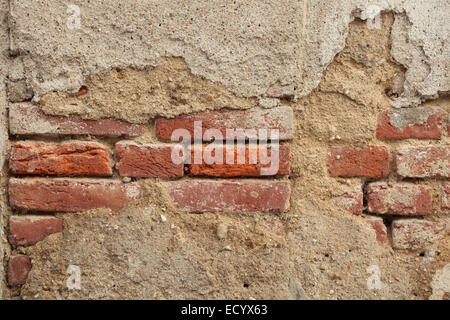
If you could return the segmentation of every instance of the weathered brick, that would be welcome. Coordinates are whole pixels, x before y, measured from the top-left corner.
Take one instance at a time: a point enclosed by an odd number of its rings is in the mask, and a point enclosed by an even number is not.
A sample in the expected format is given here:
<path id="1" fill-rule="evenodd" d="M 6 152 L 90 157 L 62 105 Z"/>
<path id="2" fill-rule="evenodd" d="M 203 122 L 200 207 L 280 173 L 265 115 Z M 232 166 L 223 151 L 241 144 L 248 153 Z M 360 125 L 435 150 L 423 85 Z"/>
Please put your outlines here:
<path id="1" fill-rule="evenodd" d="M 112 166 L 108 148 L 98 143 L 92 142 L 84 142 L 72 141 L 60 144 L 39 142 L 17 142 L 12 147 L 9 165 L 11 173 L 19 175 L 27 174 L 32 175 L 79 175 L 108 176 L 112 176 Z"/>
<path id="2" fill-rule="evenodd" d="M 29 273 L 32 267 L 31 260 L 28 256 L 22 255 L 18 255 L 16 256 L 11 256 L 9 260 L 8 267 L 8 282 L 10 286 L 16 286 L 25 284 Z"/>
<path id="3" fill-rule="evenodd" d="M 10 203 L 12 207 L 40 211 L 52 211 L 75 212 L 104 207 L 114 210 L 118 210 L 125 206 L 128 201 L 141 197 L 141 186 L 137 183 L 123 183 L 119 181 L 102 179 L 68 179 L 62 178 L 48 179 L 44 178 L 24 179 L 11 178 L 9 182 L 9 191 Z"/>
<path id="4" fill-rule="evenodd" d="M 279 145 L 278 152 L 278 156 L 275 152 L 272 154 L 272 148 L 266 146 L 253 144 L 247 145 L 235 145 L 229 146 L 208 144 L 210 145 L 196 146 L 192 148 L 191 157 L 191 163 L 189 166 L 191 176 L 237 177 L 242 176 L 252 177 L 263 176 L 289 175 L 290 171 L 290 159 L 289 161 L 290 151 L 289 146 L 285 145 Z M 193 163 L 195 159 L 195 153 L 198 152 L 202 156 L 200 164 Z M 233 163 L 227 164 L 227 157 L 231 158 Z M 270 162 L 272 155 L 275 160 Z M 219 164 L 212 162 L 220 162 Z M 214 160 L 217 156 L 217 161 Z"/>
<path id="5" fill-rule="evenodd" d="M 223 181 L 201 180 L 185 180 L 183 181 L 175 181 L 165 182 L 164 184 L 172 201 L 177 208 L 183 211 L 196 213 L 209 212 L 283 212 L 289 209 L 290 185 L 288 181 L 243 180 Z"/>
<path id="6" fill-rule="evenodd" d="M 441 177 L 450 178 L 450 146 L 437 147 L 431 146 L 429 147 L 408 147 L 398 148 L 395 160 L 398 175 L 402 177 L 419 178 Z"/>
<path id="7" fill-rule="evenodd" d="M 399 249 L 409 249 L 413 250 L 420 249 L 444 237 L 446 233 L 446 227 L 444 223 L 434 222 L 425 220 L 413 219 L 403 219 L 401 220 L 394 220 L 391 227 L 392 235 L 392 243 L 394 248 Z"/>
<path id="8" fill-rule="evenodd" d="M 444 182 L 442 185 L 441 205 L 441 208 L 444 210 L 450 210 L 450 182 Z"/>
<path id="9" fill-rule="evenodd" d="M 177 177 L 183 176 L 184 170 L 184 163 L 182 162 L 177 164 L 172 161 L 172 152 L 178 154 L 182 154 L 182 147 L 177 145 L 139 145 L 133 142 L 121 142 L 116 144 L 116 167 L 121 176 L 136 177 L 158 177 L 162 178 Z"/>
<path id="10" fill-rule="evenodd" d="M 365 220 L 372 226 L 376 233 L 376 240 L 380 242 L 386 242 L 387 238 L 387 229 L 385 224 L 384 223 L 382 218 L 378 217 L 370 217 Z"/>
<path id="11" fill-rule="evenodd" d="M 382 214 L 405 215 L 426 215 L 432 213 L 432 192 L 431 188 L 427 186 L 407 184 L 399 184 L 394 186 L 390 186 L 384 182 L 370 183 L 367 189 L 368 211 L 374 213 Z"/>
<path id="12" fill-rule="evenodd" d="M 141 125 L 133 124 L 118 120 L 111 119 L 89 120 L 85 120 L 78 116 L 53 116 L 44 114 L 39 106 L 28 104 L 11 104 L 9 107 L 9 123 L 10 133 L 16 135 L 80 135 L 119 136 L 138 136 L 142 134 L 145 128 Z"/>
<path id="13" fill-rule="evenodd" d="M 49 235 L 63 231 L 63 220 L 50 216 L 33 216 L 11 216 L 9 223 L 9 242 L 15 246 L 30 246 L 44 239 Z"/>
<path id="14" fill-rule="evenodd" d="M 384 111 L 380 114 L 378 119 L 377 136 L 380 139 L 404 139 L 408 138 L 431 139 L 440 139 L 442 134 L 442 110 L 438 108 L 428 107 L 422 108 L 406 108 Z"/>
<path id="15" fill-rule="evenodd" d="M 389 151 L 386 147 L 380 146 L 370 146 L 368 147 L 359 148 L 347 147 L 340 147 L 330 148 L 327 165 L 331 176 L 350 177 L 362 177 L 377 178 L 386 177 L 389 172 Z"/>
<path id="16" fill-rule="evenodd" d="M 360 190 L 352 193 L 348 193 L 338 197 L 338 198 L 334 199 L 334 203 L 339 206 L 351 212 L 356 215 L 358 215 L 362 214 L 363 208 L 364 207 L 363 202 L 363 194 L 362 190 Z"/>
<path id="17" fill-rule="evenodd" d="M 179 116 L 173 119 L 159 118 L 156 121 L 156 134 L 159 139 L 164 140 L 171 140 L 172 133 L 177 129 L 186 129 L 190 134 L 192 139 L 194 139 L 194 121 L 201 121 L 202 127 L 202 140 L 204 137 L 203 135 L 207 129 L 214 129 L 220 131 L 225 141 L 226 137 L 226 129 L 266 129 L 275 129 L 279 130 L 279 139 L 284 140 L 291 139 L 293 135 L 293 113 L 292 108 L 283 106 L 270 109 L 254 108 L 247 110 L 221 111 L 211 111 Z M 254 134 L 248 134 L 247 139 L 255 139 L 259 136 Z"/>

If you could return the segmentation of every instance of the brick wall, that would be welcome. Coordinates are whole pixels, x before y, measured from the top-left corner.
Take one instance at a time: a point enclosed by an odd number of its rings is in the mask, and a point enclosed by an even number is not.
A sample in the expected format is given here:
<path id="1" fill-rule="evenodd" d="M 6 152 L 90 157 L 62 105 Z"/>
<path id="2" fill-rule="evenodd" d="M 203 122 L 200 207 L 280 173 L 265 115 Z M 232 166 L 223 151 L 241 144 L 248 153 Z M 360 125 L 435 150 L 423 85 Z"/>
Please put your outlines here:
<path id="1" fill-rule="evenodd" d="M 257 108 L 241 111 L 209 112 L 181 116 L 174 119 L 157 119 L 153 129 L 159 142 L 150 144 L 138 142 L 145 129 L 146 125 L 135 125 L 121 121 L 106 119 L 95 121 L 72 116 L 62 117 L 45 115 L 38 106 L 27 104 L 12 104 L 9 110 L 9 123 L 11 142 L 9 161 L 9 202 L 14 213 L 9 220 L 9 242 L 13 247 L 34 245 L 52 233 L 63 232 L 63 221 L 51 214 L 66 212 L 77 212 L 97 208 L 108 208 L 115 211 L 122 209 L 128 202 L 141 198 L 143 193 L 140 178 L 161 178 L 174 207 L 183 212 L 193 213 L 210 212 L 258 212 L 281 213 L 289 210 L 290 192 L 290 183 L 287 178 L 290 172 L 290 151 L 288 141 L 292 138 L 293 122 L 292 110 L 287 106 L 268 110 Z M 177 129 L 185 129 L 192 134 L 192 144 L 195 140 L 194 121 L 202 121 L 202 141 L 196 141 L 192 149 L 193 155 L 196 150 L 204 151 L 208 146 L 208 141 L 203 141 L 203 134 L 209 129 L 216 129 L 225 134 L 227 129 L 278 130 L 281 143 L 279 147 L 279 169 L 271 175 L 261 176 L 262 169 L 271 165 L 260 158 L 262 148 L 270 155 L 272 144 L 260 144 L 259 136 L 249 136 L 250 140 L 243 148 L 243 163 L 210 164 L 202 157 L 198 163 L 173 163 L 172 153 L 184 152 L 179 144 L 171 141 L 172 132 Z M 11 255 L 9 262 L 8 283 L 12 286 L 24 284 L 33 262 L 25 255 Z M 223 159 L 230 158 L 237 161 L 239 151 L 238 146 L 222 146 Z M 256 153 L 256 160 L 250 157 Z"/>
<path id="2" fill-rule="evenodd" d="M 65 231 L 63 221 L 53 214 L 64 212 L 76 212 L 99 208 L 108 208 L 114 211 L 122 210 L 129 202 L 142 198 L 144 191 L 139 180 L 149 178 L 160 178 L 173 205 L 180 213 L 229 212 L 280 214 L 289 211 L 291 190 L 290 173 L 290 141 L 293 136 L 293 112 L 290 107 L 228 111 L 215 111 L 184 115 L 172 119 L 158 118 L 152 128 L 111 119 L 87 120 L 72 116 L 64 117 L 44 115 L 38 106 L 27 104 L 12 104 L 9 109 L 9 122 L 11 145 L 9 156 L 9 203 L 14 212 L 9 221 L 9 241 L 12 247 L 32 246 L 51 234 Z M 327 162 L 323 164 L 330 176 L 339 179 L 361 178 L 361 186 L 353 192 L 334 200 L 334 204 L 344 208 L 356 215 L 364 215 L 368 224 L 374 228 L 377 241 L 394 248 L 415 250 L 444 236 L 447 232 L 444 223 L 434 216 L 433 212 L 448 212 L 450 205 L 450 146 L 439 143 L 447 124 L 443 120 L 444 112 L 439 108 L 419 108 L 384 111 L 380 113 L 376 135 L 380 145 L 330 147 Z M 211 146 L 208 135 L 209 128 L 225 135 L 227 129 L 278 129 L 280 142 L 278 170 L 269 175 L 261 175 L 262 169 L 270 165 L 258 157 L 253 159 L 251 154 L 270 154 L 273 144 L 261 144 L 259 135 L 252 136 L 240 150 L 237 146 L 223 146 L 218 149 L 224 161 L 229 157 L 234 163 L 209 163 L 202 155 Z M 22 254 L 13 254 L 9 259 L 8 283 L 12 286 L 23 285 L 32 266 L 30 258 Z M 171 140 L 172 132 L 183 128 L 191 136 L 192 156 L 198 151 L 201 156 L 196 163 L 174 163 L 172 155 L 184 152 L 181 146 Z M 157 142 L 143 143 L 139 140 L 147 128 L 155 132 Z M 426 183 L 432 180 L 441 184 L 439 194 Z M 416 139 L 430 140 L 429 146 L 413 146 Z M 201 135 L 196 134 L 196 121 L 202 121 Z M 244 162 L 236 164 L 241 149 Z"/>
<path id="3" fill-rule="evenodd" d="M 376 136 L 380 144 L 360 147 L 347 146 L 329 149 L 327 166 L 330 175 L 336 177 L 362 177 L 364 182 L 358 191 L 335 200 L 336 204 L 358 215 L 365 214 L 369 223 L 374 227 L 379 241 L 384 242 L 388 240 L 388 230 L 386 224 L 390 225 L 391 243 L 395 249 L 418 249 L 446 235 L 447 231 L 444 222 L 436 216 L 432 216 L 434 212 L 441 213 L 445 216 L 449 208 L 450 146 L 440 142 L 448 125 L 443 116 L 443 110 L 433 107 L 395 109 L 384 111 L 379 114 Z M 418 139 L 425 139 L 431 142 L 426 146 L 413 146 Z M 442 186 L 436 191 L 427 183 L 436 182 Z M 440 200 L 433 201 L 434 197 Z"/>

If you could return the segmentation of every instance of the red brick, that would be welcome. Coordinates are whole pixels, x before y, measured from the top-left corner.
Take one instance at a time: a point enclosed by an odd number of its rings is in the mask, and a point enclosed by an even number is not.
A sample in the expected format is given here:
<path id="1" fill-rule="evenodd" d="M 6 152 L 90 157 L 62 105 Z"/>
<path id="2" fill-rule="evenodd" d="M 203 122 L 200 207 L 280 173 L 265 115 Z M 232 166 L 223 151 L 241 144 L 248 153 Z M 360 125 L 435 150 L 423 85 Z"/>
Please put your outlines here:
<path id="1" fill-rule="evenodd" d="M 398 149 L 395 159 L 397 172 L 401 177 L 420 178 L 441 177 L 450 178 L 450 146 L 437 147 L 431 146 L 429 147 L 406 147 Z"/>
<path id="2" fill-rule="evenodd" d="M 293 110 L 289 107 L 279 107 L 270 109 L 254 108 L 247 110 L 223 111 L 212 111 L 179 116 L 173 119 L 158 118 L 156 121 L 156 134 L 159 139 L 164 140 L 170 140 L 174 130 L 179 129 L 186 129 L 190 134 L 192 139 L 194 139 L 194 121 L 202 121 L 202 138 L 205 131 L 209 129 L 215 129 L 220 131 L 224 140 L 226 137 L 226 129 L 279 129 L 279 140 L 291 139 L 293 134 Z M 246 138 L 252 139 L 256 139 L 258 135 L 250 135 Z"/>
<path id="3" fill-rule="evenodd" d="M 444 223 L 415 219 L 407 219 L 403 220 L 394 220 L 391 227 L 393 247 L 397 249 L 410 249 L 412 250 L 421 249 L 430 244 L 442 238 L 447 234 L 446 227 Z"/>
<path id="4" fill-rule="evenodd" d="M 368 147 L 359 148 L 347 147 L 340 147 L 330 148 L 327 165 L 331 176 L 350 177 L 360 177 L 377 178 L 386 177 L 389 172 L 389 151 L 386 147 L 378 146 L 370 146 Z"/>
<path id="5" fill-rule="evenodd" d="M 10 133 L 16 135 L 88 135 L 111 136 L 115 137 L 120 136 L 138 136 L 142 134 L 145 128 L 141 125 L 133 124 L 118 120 L 111 119 L 89 120 L 85 120 L 78 116 L 52 116 L 44 114 L 39 106 L 27 104 L 12 104 L 9 108 L 9 123 Z"/>
<path id="6" fill-rule="evenodd" d="M 377 138 L 382 139 L 405 139 L 409 138 L 430 139 L 440 139 L 442 134 L 442 110 L 438 108 L 406 108 L 383 111 L 378 118 Z"/>
<path id="7" fill-rule="evenodd" d="M 114 210 L 118 210 L 125 206 L 128 201 L 141 197 L 141 188 L 139 184 L 135 183 L 123 183 L 119 181 L 100 179 L 66 179 L 62 178 L 48 179 L 43 178 L 23 179 L 11 178 L 9 182 L 9 191 L 10 203 L 12 207 L 40 211 L 51 211 L 74 212 L 104 207 Z"/>
<path id="8" fill-rule="evenodd" d="M 279 145 L 278 158 L 278 169 L 275 161 L 273 164 L 275 169 L 262 172 L 262 168 L 269 169 L 272 164 L 270 161 L 272 147 L 263 146 L 259 146 L 255 144 L 247 145 L 234 145 L 230 146 L 218 145 L 214 149 L 204 150 L 211 147 L 213 144 L 192 147 L 191 158 L 191 163 L 189 166 L 191 176 L 237 177 L 244 176 L 250 177 L 265 176 L 290 175 L 290 163 L 289 156 L 290 150 L 288 145 Z M 212 162 L 216 152 L 224 154 L 220 159 L 221 164 L 214 163 L 208 164 L 205 158 Z M 203 155 L 201 163 L 197 164 L 193 163 L 195 159 L 194 155 L 197 149 Z M 233 163 L 229 164 L 226 163 L 227 156 L 233 159 Z M 238 158 L 241 152 L 244 155 L 243 159 Z M 259 157 L 261 150 L 263 157 Z"/>
<path id="9" fill-rule="evenodd" d="M 288 181 L 241 180 L 224 181 L 202 180 L 185 180 L 183 181 L 174 181 L 166 182 L 165 186 L 175 206 L 180 210 L 194 213 L 211 212 L 283 212 L 289 209 L 290 185 Z"/>
<path id="10" fill-rule="evenodd" d="M 39 142 L 35 143 L 31 142 L 19 142 L 14 144 L 12 148 L 9 165 L 11 173 L 19 175 L 27 174 L 32 175 L 79 175 L 108 176 L 112 176 L 112 166 L 108 148 L 100 144 L 92 142 L 82 142 L 74 141 L 60 144 Z"/>
<path id="11" fill-rule="evenodd" d="M 335 199 L 334 202 L 336 205 L 341 207 L 347 210 L 356 215 L 358 215 L 362 214 L 363 208 L 363 194 L 362 190 L 352 193 L 348 193 L 341 196 Z"/>
<path id="12" fill-rule="evenodd" d="M 18 255 L 16 256 L 11 256 L 9 260 L 8 267 L 8 282 L 10 286 L 16 286 L 25 284 L 29 273 L 32 267 L 31 260 L 28 256 L 22 255 Z"/>
<path id="13" fill-rule="evenodd" d="M 121 142 L 116 144 L 116 167 L 121 176 L 136 177 L 152 177 L 159 178 L 179 177 L 183 176 L 184 170 L 184 163 L 182 162 L 177 164 L 172 161 L 172 151 L 177 154 L 182 154 L 182 147 L 177 145 L 141 145 L 131 142 Z"/>
<path id="14" fill-rule="evenodd" d="M 376 233 L 376 240 L 380 242 L 386 242 L 387 238 L 387 229 L 385 224 L 384 223 L 382 218 L 378 217 L 371 217 L 366 220 L 371 226 L 372 226 Z"/>
<path id="15" fill-rule="evenodd" d="M 399 184 L 391 187 L 385 182 L 370 183 L 367 189 L 368 209 L 369 212 L 381 214 L 404 215 L 426 215 L 432 213 L 432 192 L 431 188 L 427 186 L 407 184 Z"/>
<path id="16" fill-rule="evenodd" d="M 442 185 L 441 205 L 441 208 L 444 210 L 450 210 L 450 182 L 444 182 Z"/>
<path id="17" fill-rule="evenodd" d="M 9 224 L 9 242 L 15 246 L 30 246 L 44 239 L 51 234 L 62 232 L 63 228 L 63 220 L 50 216 L 11 216 Z"/>

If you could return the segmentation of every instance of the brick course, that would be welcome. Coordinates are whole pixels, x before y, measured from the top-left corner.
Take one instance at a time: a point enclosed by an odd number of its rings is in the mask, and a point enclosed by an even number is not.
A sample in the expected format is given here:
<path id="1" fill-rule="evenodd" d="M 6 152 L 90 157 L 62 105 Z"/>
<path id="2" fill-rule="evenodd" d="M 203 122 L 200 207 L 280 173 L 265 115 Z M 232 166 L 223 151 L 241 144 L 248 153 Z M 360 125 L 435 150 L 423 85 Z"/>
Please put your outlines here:
<path id="1" fill-rule="evenodd" d="M 269 181 L 247 180 L 215 181 L 198 179 L 196 180 L 172 181 L 163 183 L 174 205 L 180 210 L 194 213 L 209 212 L 223 212 L 227 211 L 236 212 L 283 212 L 289 209 L 290 185 L 288 181 Z"/>
<path id="2" fill-rule="evenodd" d="M 97 179 L 68 179 L 62 178 L 48 179 L 44 178 L 26 179 L 21 179 L 11 178 L 9 182 L 9 189 L 10 205 L 15 208 L 39 211 L 55 211 L 70 212 L 83 211 L 91 209 L 104 207 L 114 210 L 119 210 L 129 201 L 140 198 L 142 192 L 139 183 L 124 183 L 115 180 Z"/>

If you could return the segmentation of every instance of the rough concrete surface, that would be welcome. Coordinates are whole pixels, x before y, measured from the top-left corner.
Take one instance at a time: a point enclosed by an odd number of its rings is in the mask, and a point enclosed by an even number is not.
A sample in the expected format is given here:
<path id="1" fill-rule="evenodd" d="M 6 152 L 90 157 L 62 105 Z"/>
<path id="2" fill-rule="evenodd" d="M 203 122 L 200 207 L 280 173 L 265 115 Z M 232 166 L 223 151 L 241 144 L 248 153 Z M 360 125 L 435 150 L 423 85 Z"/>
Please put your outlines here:
<path id="1" fill-rule="evenodd" d="M 376 241 L 375 232 L 362 216 L 355 216 L 335 205 L 333 199 L 354 191 L 365 179 L 342 179 L 330 177 L 325 166 L 329 146 L 383 144 L 374 137 L 380 110 L 424 104 L 441 108 L 447 116 L 450 110 L 449 51 L 450 4 L 446 0 L 350 1 L 189 1 L 79 1 L 65 0 L 51 1 L 9 0 L 9 21 L 2 18 L 2 30 L 11 33 L 0 33 L 2 45 L 9 45 L 9 58 L 2 46 L 0 86 L 8 86 L 8 98 L 4 87 L 0 87 L 0 105 L 4 111 L 7 103 L 32 99 L 48 114 L 61 115 L 74 114 L 90 119 L 109 117 L 147 124 L 157 115 L 172 116 L 202 110 L 245 109 L 258 105 L 265 108 L 287 105 L 294 108 L 294 136 L 291 142 L 291 201 L 289 211 L 283 214 L 181 214 L 170 203 L 161 182 L 155 178 L 139 180 L 145 189 L 144 198 L 115 213 L 106 209 L 56 215 L 64 220 L 64 232 L 52 235 L 32 247 L 11 248 L 3 236 L 6 254 L 28 254 L 34 265 L 27 282 L 21 289 L 4 287 L 3 298 L 46 299 L 175 299 L 412 299 L 443 298 L 448 287 L 449 236 L 422 250 L 411 252 L 392 249 L 389 243 L 381 244 Z M 80 266 L 81 272 L 81 290 L 67 290 L 68 265 Z M 81 29 L 69 29 L 68 5 L 78 5 L 81 10 Z M 369 5 L 377 5 L 383 12 L 379 28 L 369 29 L 365 20 L 371 16 Z M 382 286 L 376 290 L 368 289 L 368 279 L 374 270 L 380 270 Z M 3 217 L 7 220 L 9 213 L 5 193 L 5 173 L 3 169 L 2 182 Z M 137 142 L 149 143 L 155 141 L 154 132 L 149 130 Z M 440 180 L 425 181 L 439 195 Z M 82 85 L 86 86 L 88 95 L 76 95 Z M 0 6 L 3 17 L 8 9 L 5 0 Z M 410 145 L 427 145 L 425 141 L 410 141 Z M 117 141 L 97 138 L 102 143 L 111 144 Z M 440 143 L 449 144 L 449 138 L 446 134 Z M 282 92 L 275 99 L 268 96 Z"/>
<path id="2" fill-rule="evenodd" d="M 226 4 L 222 1 L 147 1 L 135 0 L 118 3 L 114 0 L 92 1 L 56 1 L 10 0 L 11 50 L 20 56 L 18 63 L 22 61 L 26 81 L 37 99 L 52 91 L 78 90 L 86 76 L 116 67 L 145 67 L 160 64 L 160 57 L 169 56 L 183 57 L 192 73 L 223 84 L 238 96 L 248 97 L 263 96 L 272 85 L 285 86 L 288 93 L 300 97 L 308 94 L 320 81 L 323 72 L 334 57 L 344 46 L 349 24 L 355 17 L 368 18 L 374 7 L 384 10 L 392 10 L 401 14 L 396 16 L 392 49 L 393 58 L 408 69 L 405 78 L 405 90 L 396 103 L 401 105 L 416 104 L 425 97 L 435 97 L 450 90 L 448 76 L 450 47 L 448 41 L 450 11 L 448 1 L 395 0 L 311 1 L 307 0 L 259 1 L 236 1 Z M 78 5 L 80 9 L 80 29 L 68 29 L 72 14 L 67 12 L 68 5 Z"/>

